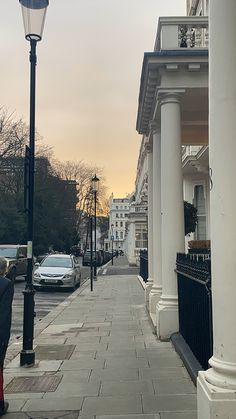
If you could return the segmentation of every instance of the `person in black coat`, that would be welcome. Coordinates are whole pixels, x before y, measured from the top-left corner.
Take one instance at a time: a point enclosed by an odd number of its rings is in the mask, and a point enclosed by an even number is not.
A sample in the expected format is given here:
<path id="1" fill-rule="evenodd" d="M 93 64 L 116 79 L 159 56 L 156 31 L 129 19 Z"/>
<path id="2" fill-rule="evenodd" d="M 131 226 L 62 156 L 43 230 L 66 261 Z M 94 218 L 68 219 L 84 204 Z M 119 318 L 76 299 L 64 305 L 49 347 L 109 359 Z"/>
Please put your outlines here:
<path id="1" fill-rule="evenodd" d="M 0 257 L 0 416 L 4 415 L 7 412 L 9 404 L 4 401 L 3 382 L 3 369 L 4 361 L 10 337 L 11 322 L 12 314 L 12 305 L 14 290 L 14 284 L 8 279 L 5 276 L 7 269 L 7 262 L 5 258 Z"/>

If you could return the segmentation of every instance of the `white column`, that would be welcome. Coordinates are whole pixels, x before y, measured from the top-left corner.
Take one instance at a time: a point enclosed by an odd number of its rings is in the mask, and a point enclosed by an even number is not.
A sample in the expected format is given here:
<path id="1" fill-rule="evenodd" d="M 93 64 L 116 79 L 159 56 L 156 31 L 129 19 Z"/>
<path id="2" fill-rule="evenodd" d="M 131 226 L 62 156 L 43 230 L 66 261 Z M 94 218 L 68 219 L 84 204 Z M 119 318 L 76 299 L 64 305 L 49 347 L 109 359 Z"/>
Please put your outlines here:
<path id="1" fill-rule="evenodd" d="M 129 230 L 128 249 L 128 253 L 127 255 L 130 267 L 131 266 L 135 266 L 137 263 L 135 253 L 135 222 L 132 220 L 130 220 L 129 225 Z"/>
<path id="2" fill-rule="evenodd" d="M 147 150 L 148 168 L 148 274 L 149 274 L 147 283 L 146 284 L 145 295 L 145 299 L 147 307 L 149 306 L 149 297 L 150 291 L 153 285 L 153 149 L 149 138 L 149 142 L 146 149 Z"/>
<path id="3" fill-rule="evenodd" d="M 235 258 L 236 252 L 236 201 L 235 186 L 236 170 L 235 166 L 236 146 L 236 84 L 235 80 L 236 58 L 235 42 L 236 38 L 236 0 L 230 0 L 224 3 L 220 0 L 210 1 L 210 111 L 209 115 L 210 133 L 209 143 L 210 155 L 210 166 L 212 170 L 212 187 L 210 199 L 211 224 L 212 262 L 213 331 L 213 339 L 214 343 L 213 356 L 209 362 L 211 368 L 205 372 L 200 372 L 198 380 L 198 419 L 204 419 L 218 418 L 223 419 L 236 419 L 236 413 L 236 268 Z"/>
<path id="4" fill-rule="evenodd" d="M 153 127 L 154 131 L 153 132 L 153 284 L 152 288 L 150 292 L 149 301 L 149 309 L 151 317 L 155 326 L 157 325 L 156 313 L 157 307 L 158 302 L 161 296 L 162 290 L 162 284 L 161 261 L 161 135 L 160 130 L 155 124 Z"/>
<path id="5" fill-rule="evenodd" d="M 161 102 L 161 195 L 162 229 L 161 233 L 162 241 L 162 295 L 158 304 L 157 313 L 158 324 L 157 329 L 159 338 L 164 340 L 170 338 L 171 334 L 178 331 L 179 327 L 178 316 L 177 277 L 175 272 L 176 264 L 176 256 L 177 252 L 184 252 L 184 216 L 183 193 L 182 159 L 181 140 L 181 125 L 180 102 L 180 96 L 172 92 L 164 95 Z"/>

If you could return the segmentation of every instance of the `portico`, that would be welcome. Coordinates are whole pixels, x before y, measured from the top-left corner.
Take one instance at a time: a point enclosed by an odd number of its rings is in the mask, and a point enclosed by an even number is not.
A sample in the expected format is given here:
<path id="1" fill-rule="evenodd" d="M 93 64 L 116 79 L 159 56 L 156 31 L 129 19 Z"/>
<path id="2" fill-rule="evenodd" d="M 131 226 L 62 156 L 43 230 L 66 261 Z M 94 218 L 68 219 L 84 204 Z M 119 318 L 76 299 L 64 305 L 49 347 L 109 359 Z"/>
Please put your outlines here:
<path id="1" fill-rule="evenodd" d="M 153 284 L 149 281 L 149 312 L 159 338 L 163 340 L 169 339 L 172 334 L 178 331 L 178 306 L 177 283 L 175 269 L 177 252 L 184 252 L 185 245 L 184 224 L 182 152 L 182 145 L 208 145 L 208 54 L 204 38 L 199 39 L 199 28 L 201 24 L 205 35 L 207 24 L 206 18 L 192 17 L 190 24 L 197 27 L 198 43 L 190 48 L 181 46 L 181 39 L 182 27 L 186 28 L 186 36 L 189 36 L 188 29 L 188 18 L 160 18 L 154 52 L 145 54 L 142 72 L 137 123 L 137 131 L 152 142 L 152 157 L 148 161 L 148 178 L 152 179 L 152 184 L 148 184 L 148 210 L 153 215 L 152 224 L 152 242 L 152 251 L 149 251 L 149 279 L 153 279 Z"/>

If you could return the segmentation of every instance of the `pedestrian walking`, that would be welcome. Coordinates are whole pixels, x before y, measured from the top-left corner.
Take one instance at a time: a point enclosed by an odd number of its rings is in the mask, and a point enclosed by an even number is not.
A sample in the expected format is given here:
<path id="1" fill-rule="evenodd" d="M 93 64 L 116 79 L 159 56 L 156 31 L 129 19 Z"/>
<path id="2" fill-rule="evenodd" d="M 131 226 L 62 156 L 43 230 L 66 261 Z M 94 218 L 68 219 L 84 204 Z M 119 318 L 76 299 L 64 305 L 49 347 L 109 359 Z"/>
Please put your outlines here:
<path id="1" fill-rule="evenodd" d="M 14 290 L 14 286 L 13 282 L 6 278 L 5 275 L 7 271 L 7 259 L 0 257 L 0 416 L 2 416 L 7 412 L 9 405 L 4 399 L 4 393 L 3 388 L 4 384 L 3 377 L 3 369 L 4 361 L 7 349 L 10 336 L 11 323 L 12 313 L 12 305 Z"/>

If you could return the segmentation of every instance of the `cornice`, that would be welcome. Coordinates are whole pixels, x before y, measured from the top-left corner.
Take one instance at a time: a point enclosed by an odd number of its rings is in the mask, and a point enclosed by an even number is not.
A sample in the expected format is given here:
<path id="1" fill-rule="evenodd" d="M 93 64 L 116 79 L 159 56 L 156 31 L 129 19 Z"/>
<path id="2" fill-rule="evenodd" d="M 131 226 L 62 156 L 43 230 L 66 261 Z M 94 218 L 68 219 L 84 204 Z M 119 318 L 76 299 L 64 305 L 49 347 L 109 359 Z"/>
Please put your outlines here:
<path id="1" fill-rule="evenodd" d="M 163 69 L 167 71 L 168 64 L 169 65 L 175 64 L 175 71 L 180 71 L 180 67 L 186 66 L 187 70 L 191 71 L 190 67 L 194 64 L 199 64 L 199 71 L 207 66 L 208 66 L 208 49 L 188 49 L 183 48 L 179 50 L 163 50 L 151 53 L 145 53 L 143 62 L 141 78 L 140 82 L 139 101 L 136 129 L 139 134 L 149 135 L 149 123 L 153 118 L 157 97 L 157 92 L 161 85 L 161 73 Z"/>

